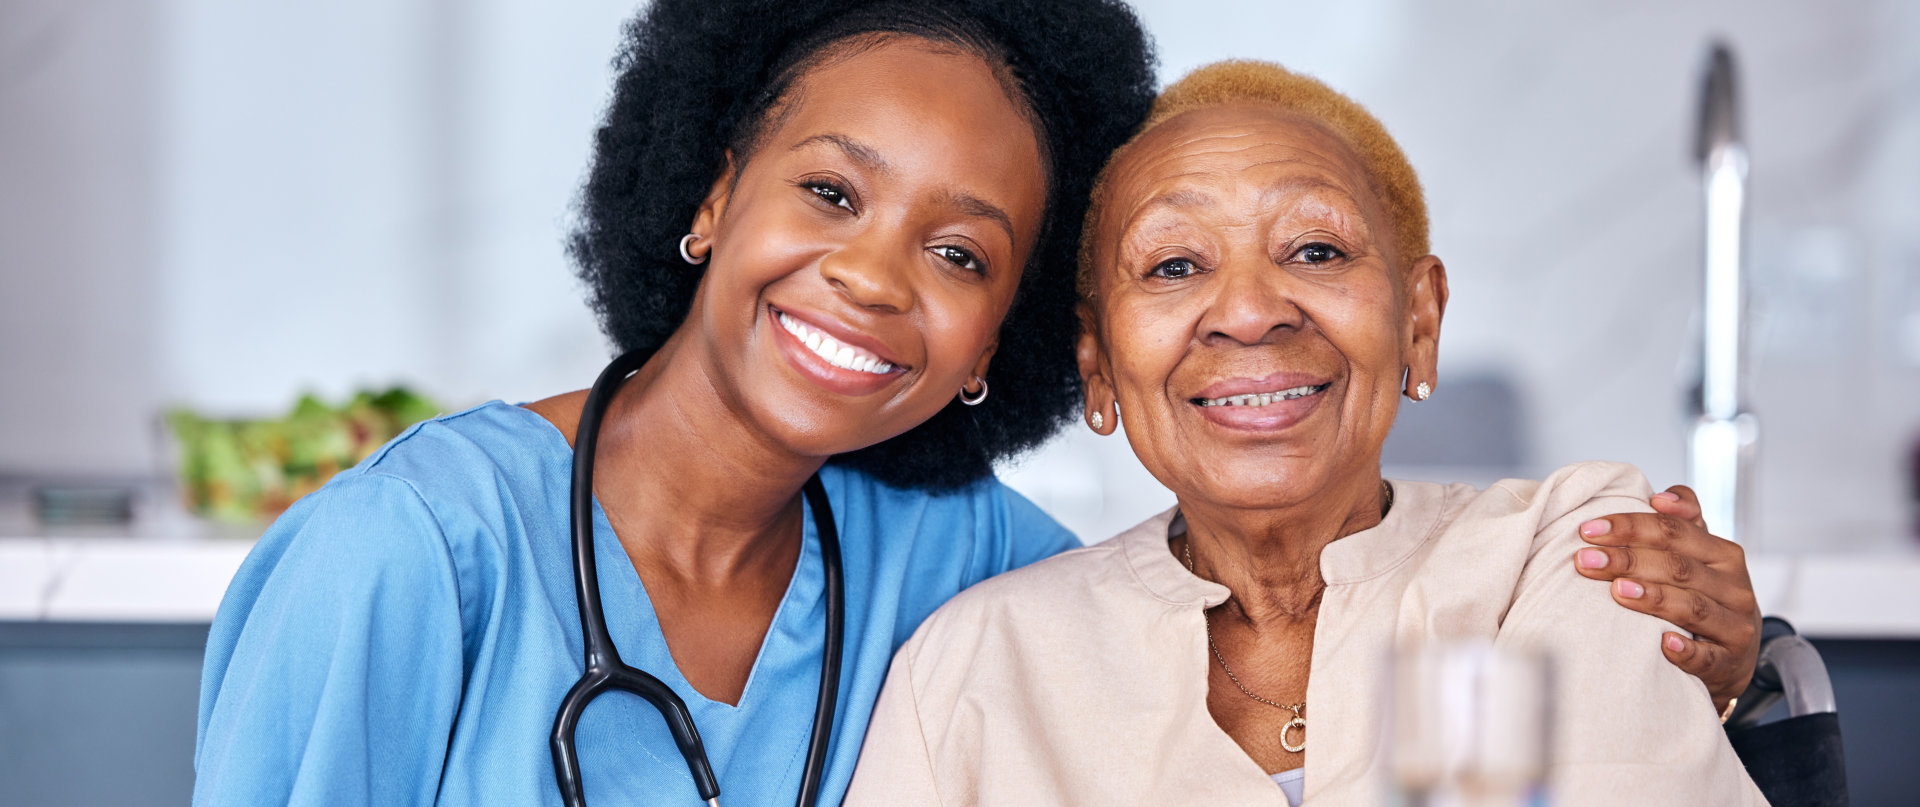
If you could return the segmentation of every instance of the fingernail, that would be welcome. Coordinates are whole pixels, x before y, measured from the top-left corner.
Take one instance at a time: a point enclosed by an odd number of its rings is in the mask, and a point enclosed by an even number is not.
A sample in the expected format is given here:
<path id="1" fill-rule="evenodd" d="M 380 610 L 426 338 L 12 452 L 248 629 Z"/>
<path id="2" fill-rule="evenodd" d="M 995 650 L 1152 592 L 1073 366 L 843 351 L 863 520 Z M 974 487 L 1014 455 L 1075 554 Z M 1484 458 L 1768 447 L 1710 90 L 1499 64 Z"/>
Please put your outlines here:
<path id="1" fill-rule="evenodd" d="M 1605 554 L 1599 550 L 1588 548 L 1577 551 L 1577 561 L 1580 567 L 1587 569 L 1596 569 L 1604 567 L 1608 561 Z"/>
<path id="2" fill-rule="evenodd" d="M 1610 531 L 1610 522 L 1604 519 L 1596 519 L 1584 523 L 1580 525 L 1579 530 L 1580 534 L 1585 537 L 1591 537 L 1605 535 Z"/>
<path id="3" fill-rule="evenodd" d="M 1639 583 L 1629 580 L 1622 579 L 1615 582 L 1615 589 L 1619 596 L 1630 599 L 1640 599 L 1644 594 L 1644 587 Z"/>
<path id="4" fill-rule="evenodd" d="M 1684 647 L 1682 640 L 1677 635 L 1669 634 L 1665 637 L 1665 645 L 1668 650 L 1677 653 L 1682 651 Z"/>
<path id="5" fill-rule="evenodd" d="M 1651 497 L 1655 499 L 1660 499 L 1671 502 L 1675 502 L 1679 501 L 1679 496 L 1675 493 L 1663 491 L 1655 494 Z"/>

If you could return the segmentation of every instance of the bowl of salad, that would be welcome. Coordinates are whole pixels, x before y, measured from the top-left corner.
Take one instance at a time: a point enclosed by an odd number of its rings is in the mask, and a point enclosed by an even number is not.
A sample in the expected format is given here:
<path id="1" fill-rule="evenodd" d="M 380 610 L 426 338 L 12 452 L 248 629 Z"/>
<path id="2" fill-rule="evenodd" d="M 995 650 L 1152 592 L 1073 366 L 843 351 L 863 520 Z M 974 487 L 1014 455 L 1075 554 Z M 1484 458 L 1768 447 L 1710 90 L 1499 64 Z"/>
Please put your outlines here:
<path id="1" fill-rule="evenodd" d="M 207 417 L 187 409 L 174 409 L 165 418 L 178 445 L 180 486 L 188 509 L 197 515 L 224 522 L 255 523 L 274 518 L 299 498 L 319 488 L 333 475 L 360 462 L 411 425 L 445 411 L 432 401 L 403 386 L 380 391 L 361 391 L 343 404 L 331 405 L 312 395 L 303 396 L 286 416 L 268 419 L 242 419 Z"/>

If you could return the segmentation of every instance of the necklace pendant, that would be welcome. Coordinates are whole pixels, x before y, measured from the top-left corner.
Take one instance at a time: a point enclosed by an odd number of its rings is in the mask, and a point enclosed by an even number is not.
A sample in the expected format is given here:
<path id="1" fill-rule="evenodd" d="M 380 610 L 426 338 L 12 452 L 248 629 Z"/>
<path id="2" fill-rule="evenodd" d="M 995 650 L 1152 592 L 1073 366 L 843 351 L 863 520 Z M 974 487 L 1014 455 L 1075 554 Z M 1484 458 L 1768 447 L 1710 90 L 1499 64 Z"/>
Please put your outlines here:
<path id="1" fill-rule="evenodd" d="M 1306 746 L 1306 732 L 1307 724 L 1303 717 L 1295 716 L 1284 725 L 1280 734 L 1281 746 L 1289 753 L 1302 753 Z M 1289 732 L 1297 728 L 1300 733 L 1300 742 L 1296 745 L 1288 741 Z"/>

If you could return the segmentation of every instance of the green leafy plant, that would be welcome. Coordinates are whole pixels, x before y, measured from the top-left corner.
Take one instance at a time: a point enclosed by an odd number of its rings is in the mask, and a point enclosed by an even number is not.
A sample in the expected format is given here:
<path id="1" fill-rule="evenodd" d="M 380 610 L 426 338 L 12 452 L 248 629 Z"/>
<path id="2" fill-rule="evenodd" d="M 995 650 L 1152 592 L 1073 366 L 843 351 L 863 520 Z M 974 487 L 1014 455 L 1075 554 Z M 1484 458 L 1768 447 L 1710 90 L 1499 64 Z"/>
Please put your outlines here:
<path id="1" fill-rule="evenodd" d="M 171 410 L 165 417 L 179 444 L 181 487 L 190 511 L 220 521 L 253 522 L 273 517 L 342 470 L 360 462 L 411 425 L 444 411 L 436 404 L 403 386 L 380 392 L 360 391 L 342 406 L 331 406 L 311 395 L 303 396 L 286 416 L 276 419 L 212 419 L 186 409 Z"/>

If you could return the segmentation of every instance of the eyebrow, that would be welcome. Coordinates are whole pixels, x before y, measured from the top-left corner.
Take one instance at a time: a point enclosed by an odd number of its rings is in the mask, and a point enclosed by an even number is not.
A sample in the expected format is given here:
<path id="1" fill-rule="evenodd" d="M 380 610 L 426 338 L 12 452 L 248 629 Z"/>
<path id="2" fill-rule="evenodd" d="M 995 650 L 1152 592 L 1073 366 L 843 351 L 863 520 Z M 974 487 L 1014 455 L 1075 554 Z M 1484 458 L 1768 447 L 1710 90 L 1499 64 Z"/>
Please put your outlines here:
<path id="1" fill-rule="evenodd" d="M 1140 213 L 1159 208 L 1170 208 L 1183 210 L 1208 208 L 1215 204 L 1215 198 L 1206 192 L 1190 188 L 1180 188 L 1157 195 L 1140 207 Z M 1329 190 L 1345 195 L 1346 189 L 1334 183 L 1317 178 L 1303 177 L 1290 180 L 1260 191 L 1260 203 L 1264 208 L 1279 204 L 1277 198 L 1289 196 L 1308 190 Z"/>
<path id="2" fill-rule="evenodd" d="M 1010 217 L 1002 208 L 984 200 L 963 192 L 949 192 L 946 200 L 953 204 L 965 215 L 970 217 L 981 218 L 991 221 L 1004 230 L 1010 242 L 1018 243 Z"/>
<path id="3" fill-rule="evenodd" d="M 893 174 L 893 168 L 877 150 L 848 136 L 835 133 L 826 133 L 809 137 L 795 144 L 791 150 L 798 151 L 819 143 L 834 145 L 850 159 L 867 169 L 884 174 Z"/>
<path id="4" fill-rule="evenodd" d="M 1179 209 L 1204 208 L 1212 205 L 1214 200 L 1210 195 L 1200 191 L 1189 189 L 1178 189 L 1159 195 L 1152 199 L 1142 206 L 1142 210 L 1160 207 L 1169 207 Z"/>
<path id="5" fill-rule="evenodd" d="M 883 174 L 894 174 L 894 169 L 877 150 L 846 135 L 835 133 L 825 133 L 806 138 L 794 145 L 791 150 L 797 151 L 816 144 L 829 144 L 839 149 L 850 159 L 867 169 Z M 997 205 L 965 192 L 952 191 L 945 194 L 945 200 L 955 206 L 966 216 L 989 220 L 1005 231 L 1010 242 L 1017 242 L 1010 215 Z"/>

